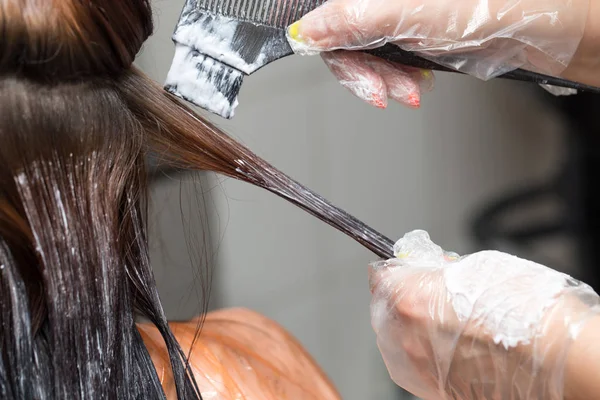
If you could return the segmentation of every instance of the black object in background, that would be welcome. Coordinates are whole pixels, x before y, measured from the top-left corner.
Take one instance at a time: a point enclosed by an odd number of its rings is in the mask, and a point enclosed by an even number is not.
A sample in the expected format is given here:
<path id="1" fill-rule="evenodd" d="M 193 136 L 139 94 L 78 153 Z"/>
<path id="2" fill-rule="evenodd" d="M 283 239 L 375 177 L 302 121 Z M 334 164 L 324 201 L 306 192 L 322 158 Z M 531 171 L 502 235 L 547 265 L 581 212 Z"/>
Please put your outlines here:
<path id="1" fill-rule="evenodd" d="M 575 277 L 591 285 L 596 291 L 600 293 L 600 115 L 600 95 L 583 92 L 575 96 L 555 97 L 541 90 L 541 95 L 548 105 L 564 116 L 568 128 L 564 138 L 566 156 L 559 174 L 547 182 L 518 191 L 495 200 L 486 206 L 473 220 L 471 228 L 479 248 L 495 248 L 495 244 L 503 243 L 519 247 L 525 247 L 534 242 L 560 236 L 574 243 L 576 257 L 572 262 L 577 264 L 568 267 L 575 267 L 578 272 Z M 526 223 L 516 227 L 506 227 L 502 222 L 511 211 L 546 198 L 554 198 L 560 202 L 562 213 L 552 219 Z"/>

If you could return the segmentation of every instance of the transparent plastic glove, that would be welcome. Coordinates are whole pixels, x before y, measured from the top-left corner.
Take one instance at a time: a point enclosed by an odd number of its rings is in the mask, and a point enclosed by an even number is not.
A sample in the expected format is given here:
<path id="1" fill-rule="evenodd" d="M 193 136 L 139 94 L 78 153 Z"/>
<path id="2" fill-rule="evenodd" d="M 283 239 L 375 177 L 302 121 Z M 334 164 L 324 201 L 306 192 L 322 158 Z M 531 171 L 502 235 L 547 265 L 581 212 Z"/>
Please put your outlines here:
<path id="1" fill-rule="evenodd" d="M 522 68 L 551 75 L 559 75 L 569 64 L 583 36 L 590 0 L 464 0 L 460 1 L 446 0 L 329 0 L 288 28 L 288 39 L 296 54 L 313 54 L 338 50 L 356 50 L 372 48 L 392 43 L 441 64 L 482 79 L 487 80 L 517 68 Z M 359 72 L 349 63 L 345 77 Z"/>
<path id="2" fill-rule="evenodd" d="M 569 346 L 585 323 L 598 312 L 599 298 L 589 286 L 541 265 L 499 252 L 487 251 L 463 257 L 445 252 L 431 241 L 424 231 L 414 231 L 396 243 L 395 252 L 398 258 L 373 264 L 370 273 L 372 297 L 371 310 L 372 325 L 377 336 L 377 342 L 391 376 L 396 383 L 422 399 L 467 399 L 556 400 L 563 399 L 564 369 Z"/>
<path id="3" fill-rule="evenodd" d="M 365 53 L 349 51 L 335 51 L 322 53 L 323 60 L 340 83 L 360 99 L 378 108 L 387 108 L 389 98 L 412 108 L 419 108 L 421 99 L 421 94 L 432 90 L 434 85 L 434 77 L 433 72 L 404 66 L 386 61 Z"/>

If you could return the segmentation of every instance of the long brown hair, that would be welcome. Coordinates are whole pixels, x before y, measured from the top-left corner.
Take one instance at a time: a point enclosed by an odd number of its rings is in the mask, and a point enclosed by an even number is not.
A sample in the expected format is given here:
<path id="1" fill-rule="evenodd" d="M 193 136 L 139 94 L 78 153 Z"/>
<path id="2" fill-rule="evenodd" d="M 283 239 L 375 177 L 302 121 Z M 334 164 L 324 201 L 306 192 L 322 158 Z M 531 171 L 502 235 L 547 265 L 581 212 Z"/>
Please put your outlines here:
<path id="1" fill-rule="evenodd" d="M 99 398 L 122 399 L 165 398 L 158 377 L 134 322 L 137 316 L 145 317 L 158 327 L 169 353 L 179 399 L 201 398 L 185 357 L 166 322 L 148 259 L 146 220 L 146 156 L 150 151 L 176 167 L 210 170 L 261 186 L 289 200 L 346 233 L 381 256 L 389 254 L 391 242 L 295 182 L 181 104 L 131 65 L 144 40 L 153 32 L 149 0 L 0 0 L 0 397 L 10 399 Z"/>

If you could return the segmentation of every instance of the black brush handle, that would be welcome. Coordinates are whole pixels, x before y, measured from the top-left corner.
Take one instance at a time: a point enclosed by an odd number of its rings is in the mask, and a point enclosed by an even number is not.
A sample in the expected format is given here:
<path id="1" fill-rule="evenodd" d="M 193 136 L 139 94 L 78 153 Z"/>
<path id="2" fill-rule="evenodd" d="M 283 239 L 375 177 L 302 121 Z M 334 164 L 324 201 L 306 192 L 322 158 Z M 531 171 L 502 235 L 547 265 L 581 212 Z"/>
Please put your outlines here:
<path id="1" fill-rule="evenodd" d="M 382 47 L 370 50 L 366 50 L 365 52 L 386 60 L 417 68 L 439 71 L 461 73 L 461 72 L 438 64 L 420 57 L 410 52 L 401 49 L 397 46 L 392 44 L 388 44 Z M 499 78 L 541 84 L 545 84 L 588 92 L 600 94 L 600 88 L 591 86 L 568 80 L 537 73 L 521 69 L 517 69 L 497 77 Z"/>

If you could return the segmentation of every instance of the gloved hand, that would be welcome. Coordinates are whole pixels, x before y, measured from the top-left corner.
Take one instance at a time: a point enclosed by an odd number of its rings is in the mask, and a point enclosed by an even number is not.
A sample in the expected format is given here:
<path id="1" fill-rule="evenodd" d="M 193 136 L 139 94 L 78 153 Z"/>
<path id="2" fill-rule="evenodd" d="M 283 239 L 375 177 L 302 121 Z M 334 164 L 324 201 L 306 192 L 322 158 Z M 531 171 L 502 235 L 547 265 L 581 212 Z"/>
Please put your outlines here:
<path id="1" fill-rule="evenodd" d="M 323 57 L 338 79 L 357 96 L 373 104 L 385 104 L 387 96 L 413 106 L 418 106 L 419 82 L 425 80 L 424 89 L 432 87 L 430 74 L 420 75 L 404 68 L 369 56 L 347 51 L 372 48 L 392 43 L 438 63 L 482 79 L 489 79 L 517 68 L 522 68 L 551 75 L 559 75 L 569 64 L 583 36 L 589 8 L 589 0 L 460 0 L 330 0 L 288 28 L 288 40 L 297 54 L 323 53 Z"/>
<path id="2" fill-rule="evenodd" d="M 398 258 L 373 264 L 369 273 L 372 295 L 371 318 L 378 345 L 393 381 L 425 400 L 450 399 L 467 399 L 562 400 L 565 366 L 570 344 L 590 318 L 598 314 L 600 303 L 598 295 L 588 286 L 560 273 L 535 263 L 499 252 L 486 251 L 463 257 L 445 252 L 431 241 L 424 231 L 414 231 L 396 243 L 395 252 Z"/>

